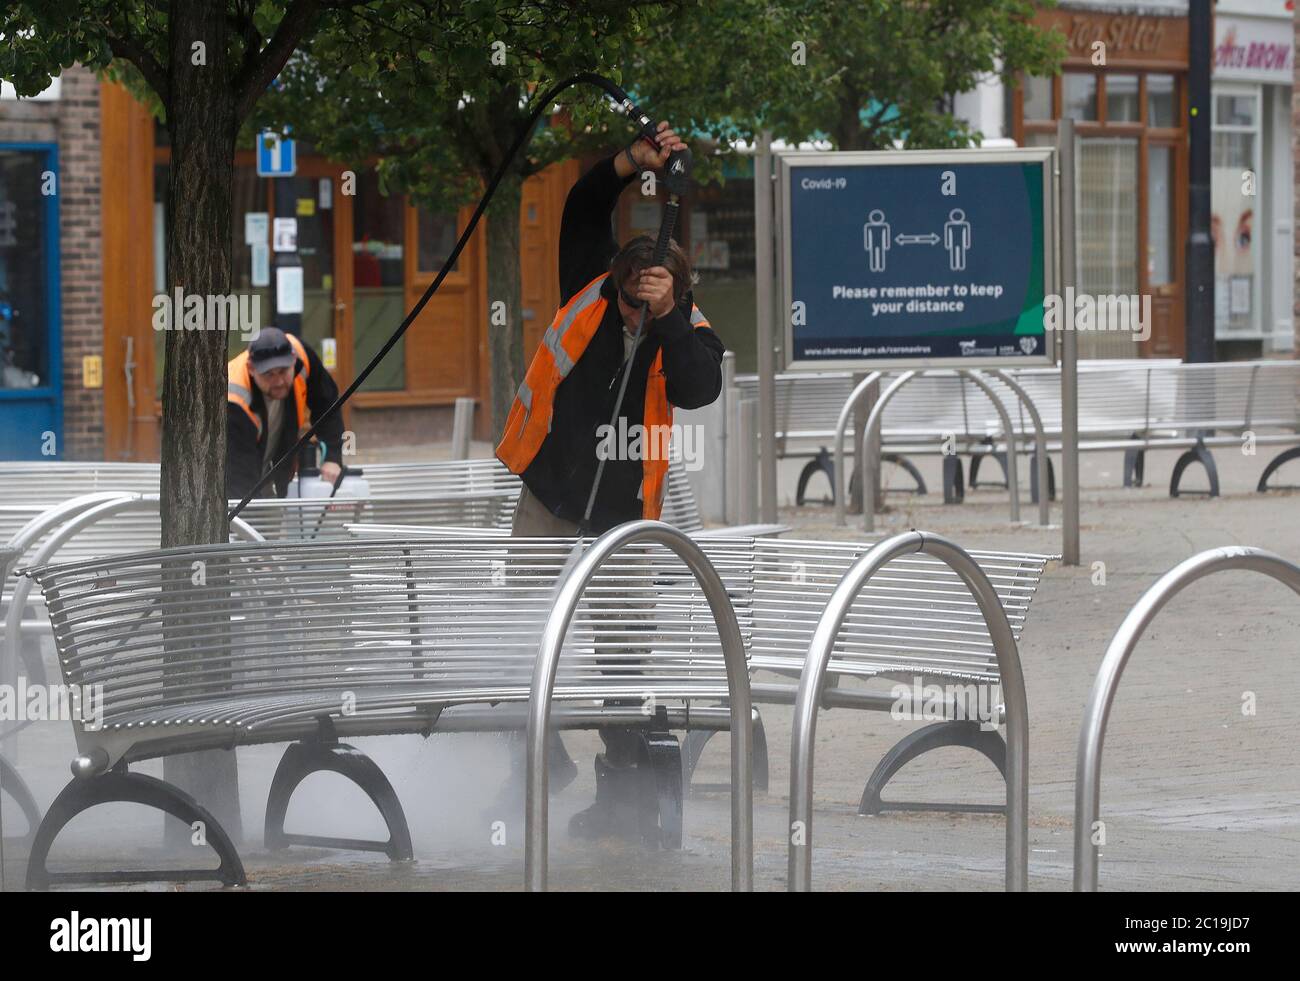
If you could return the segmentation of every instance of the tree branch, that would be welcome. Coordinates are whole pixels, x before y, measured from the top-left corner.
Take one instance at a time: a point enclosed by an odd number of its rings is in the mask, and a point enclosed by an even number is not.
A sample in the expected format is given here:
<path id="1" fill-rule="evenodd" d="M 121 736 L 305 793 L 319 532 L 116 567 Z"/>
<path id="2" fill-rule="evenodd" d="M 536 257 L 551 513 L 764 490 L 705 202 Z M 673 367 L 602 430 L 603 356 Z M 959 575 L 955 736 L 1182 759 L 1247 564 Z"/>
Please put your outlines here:
<path id="1" fill-rule="evenodd" d="M 241 122 L 248 116 L 258 99 L 279 73 L 306 32 L 307 26 L 320 9 L 320 0 L 293 0 L 268 43 L 240 75 L 235 84 L 236 121 Z"/>
<path id="2" fill-rule="evenodd" d="M 163 106 L 167 108 L 170 115 L 169 98 L 169 89 L 166 73 L 159 62 L 148 50 L 136 43 L 134 39 L 110 33 L 106 36 L 114 58 L 120 58 L 135 65 L 145 80 L 154 90 Z"/>

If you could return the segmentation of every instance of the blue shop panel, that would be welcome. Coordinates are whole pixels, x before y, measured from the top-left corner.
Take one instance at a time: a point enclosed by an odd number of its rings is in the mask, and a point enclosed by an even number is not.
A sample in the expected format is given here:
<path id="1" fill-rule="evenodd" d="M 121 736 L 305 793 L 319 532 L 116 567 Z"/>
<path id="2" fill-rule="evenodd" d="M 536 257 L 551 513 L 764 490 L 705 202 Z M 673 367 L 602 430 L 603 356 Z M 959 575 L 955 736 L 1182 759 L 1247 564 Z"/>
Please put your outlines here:
<path id="1" fill-rule="evenodd" d="M 62 457 L 62 374 L 59 260 L 58 171 L 57 150 L 53 144 L 0 143 L 0 460 L 54 459 Z"/>

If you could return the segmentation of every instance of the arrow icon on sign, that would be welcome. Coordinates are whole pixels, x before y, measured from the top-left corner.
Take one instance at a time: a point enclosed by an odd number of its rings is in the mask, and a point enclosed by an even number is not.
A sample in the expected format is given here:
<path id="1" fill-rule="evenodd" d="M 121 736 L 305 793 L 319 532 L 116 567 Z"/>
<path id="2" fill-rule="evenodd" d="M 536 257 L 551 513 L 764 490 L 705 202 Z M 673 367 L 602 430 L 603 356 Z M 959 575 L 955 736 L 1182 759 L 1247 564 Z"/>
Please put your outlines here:
<path id="1" fill-rule="evenodd" d="M 911 235 L 899 233 L 895 238 L 895 242 L 900 245 L 909 244 L 922 244 L 935 245 L 939 243 L 940 239 L 936 233 L 930 233 L 923 235 Z"/>

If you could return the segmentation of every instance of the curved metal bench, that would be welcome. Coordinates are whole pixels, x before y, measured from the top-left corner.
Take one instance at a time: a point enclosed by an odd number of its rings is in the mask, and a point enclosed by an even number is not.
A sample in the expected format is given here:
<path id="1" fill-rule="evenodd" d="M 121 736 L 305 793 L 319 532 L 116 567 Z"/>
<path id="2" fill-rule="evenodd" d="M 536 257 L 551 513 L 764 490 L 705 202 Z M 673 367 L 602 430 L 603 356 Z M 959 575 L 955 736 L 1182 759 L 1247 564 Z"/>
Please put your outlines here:
<path id="1" fill-rule="evenodd" d="M 999 681 L 996 650 L 975 596 L 959 574 L 937 558 L 922 554 L 895 556 L 883 574 L 868 581 L 837 638 L 829 681 L 821 695 L 821 707 L 893 712 L 901 700 L 915 701 L 894 691 L 897 684 L 957 683 L 994 687 Z M 819 619 L 844 575 L 875 548 L 875 543 L 761 538 L 749 541 L 748 569 L 737 570 L 746 590 L 731 595 L 745 638 L 751 670 L 794 679 L 801 677 Z M 907 734 L 886 753 L 866 778 L 859 804 L 859 814 L 922 810 L 1005 814 L 1004 805 L 934 801 L 901 801 L 885 799 L 882 791 L 903 768 L 927 753 L 945 747 L 970 748 L 987 759 L 1005 776 L 1007 747 L 996 727 L 957 717 L 945 703 L 945 716 Z M 1030 605 L 1047 563 L 1058 557 L 1038 554 L 973 550 L 969 553 L 992 586 L 1017 641 L 1027 621 Z M 713 734 L 730 727 L 718 712 L 693 706 L 683 749 L 683 763 L 688 784 Z M 750 685 L 754 704 L 795 704 L 796 684 L 755 679 Z M 457 536 L 456 529 L 359 526 L 352 529 L 358 536 L 391 535 L 405 540 Z M 754 783 L 760 790 L 768 787 L 768 746 L 761 718 L 754 710 Z M 696 540 L 718 564 L 735 543 L 730 540 Z M 571 547 L 571 539 L 542 540 L 561 550 Z M 909 708 L 914 716 L 925 716 L 919 706 Z"/>
<path id="2" fill-rule="evenodd" d="M 222 863 L 216 870 L 187 869 L 180 877 L 243 881 L 242 867 L 229 840 L 202 805 L 170 785 L 129 772 L 133 762 L 178 753 L 265 743 L 292 743 L 277 774 L 268 808 L 268 845 L 310 843 L 380 850 L 395 858 L 409 857 L 409 834 L 396 795 L 380 771 L 341 739 L 354 736 L 435 731 L 445 709 L 530 700 L 538 640 L 551 609 L 557 574 L 570 549 L 546 541 L 469 538 L 459 540 L 264 542 L 154 551 L 28 570 L 45 594 L 65 684 L 103 686 L 103 728 L 74 723 L 78 747 L 72 779 L 37 829 L 29 869 L 29 886 L 42 889 L 53 883 L 178 878 L 175 872 L 51 873 L 45 863 L 57 832 L 78 812 L 111 800 L 134 800 L 204 824 Z M 672 720 L 643 715 L 641 705 L 737 697 L 727 684 L 735 666 L 711 624 L 716 610 L 717 588 L 696 586 L 700 557 L 684 537 L 657 523 L 636 523 L 616 529 L 617 555 L 604 546 L 597 568 L 583 567 L 584 582 L 555 676 L 554 698 L 563 702 L 623 702 L 594 711 L 575 704 L 563 724 L 660 726 Z M 370 842 L 285 834 L 282 823 L 289 796 L 307 774 L 326 768 L 345 773 L 375 801 L 389 829 L 389 840 Z M 750 544 L 713 542 L 711 561 L 727 592 L 745 596 Z M 614 674 L 606 651 L 612 641 L 637 652 L 626 671 Z M 652 545 L 632 540 L 649 527 L 657 537 Z"/>

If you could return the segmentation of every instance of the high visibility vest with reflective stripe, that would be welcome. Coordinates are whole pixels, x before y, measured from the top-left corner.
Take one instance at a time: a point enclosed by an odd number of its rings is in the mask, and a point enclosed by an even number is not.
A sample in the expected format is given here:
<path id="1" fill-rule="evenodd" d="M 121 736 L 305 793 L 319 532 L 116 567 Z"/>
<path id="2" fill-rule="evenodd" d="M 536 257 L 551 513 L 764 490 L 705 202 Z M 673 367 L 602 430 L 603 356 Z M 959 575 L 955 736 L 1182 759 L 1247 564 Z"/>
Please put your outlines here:
<path id="1" fill-rule="evenodd" d="M 559 310 L 545 333 L 512 405 L 496 455 L 514 474 L 522 474 L 535 458 L 550 430 L 556 391 L 582 355 L 600 325 L 609 303 L 600 293 L 608 272 L 594 279 Z M 643 451 L 642 515 L 653 520 L 660 517 L 668 467 L 666 455 L 651 450 L 667 446 L 667 439 L 656 439 L 654 426 L 672 427 L 673 409 L 667 398 L 662 349 L 658 350 L 649 369 L 642 421 L 647 430 L 641 442 Z M 693 304 L 690 319 L 693 329 L 710 325 L 701 312 Z"/>
<path id="2" fill-rule="evenodd" d="M 254 383 L 250 375 L 248 351 L 243 351 L 228 363 L 228 401 L 240 407 L 253 422 L 259 442 L 262 436 L 262 421 L 252 407 L 252 395 Z M 293 383 L 293 392 L 297 410 L 297 419 L 300 432 L 307 424 L 307 380 L 310 370 L 310 364 L 304 347 L 296 336 L 287 334 L 288 339 L 303 367 L 301 372 L 296 372 Z"/>

